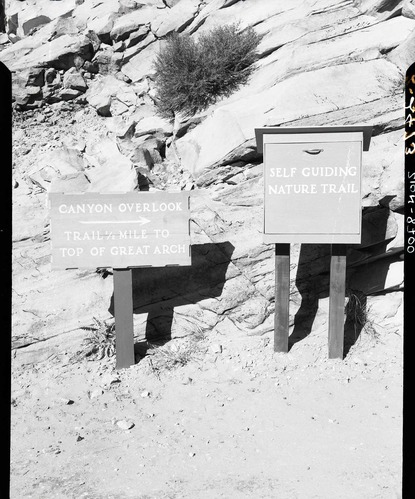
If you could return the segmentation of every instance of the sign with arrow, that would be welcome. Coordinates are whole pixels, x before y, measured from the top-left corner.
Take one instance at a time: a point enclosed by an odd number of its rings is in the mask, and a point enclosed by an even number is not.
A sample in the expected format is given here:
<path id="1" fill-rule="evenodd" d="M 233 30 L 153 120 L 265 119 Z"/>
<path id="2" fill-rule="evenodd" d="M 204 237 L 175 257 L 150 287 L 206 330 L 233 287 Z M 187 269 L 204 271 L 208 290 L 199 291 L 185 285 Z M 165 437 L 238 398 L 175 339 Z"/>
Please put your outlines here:
<path id="1" fill-rule="evenodd" d="M 73 194 L 49 193 L 51 224 L 52 260 L 52 269 L 113 267 L 118 268 L 176 265 L 191 265 L 189 223 L 190 216 L 188 192 L 131 192 L 120 194 L 109 194 L 93 193 Z"/>

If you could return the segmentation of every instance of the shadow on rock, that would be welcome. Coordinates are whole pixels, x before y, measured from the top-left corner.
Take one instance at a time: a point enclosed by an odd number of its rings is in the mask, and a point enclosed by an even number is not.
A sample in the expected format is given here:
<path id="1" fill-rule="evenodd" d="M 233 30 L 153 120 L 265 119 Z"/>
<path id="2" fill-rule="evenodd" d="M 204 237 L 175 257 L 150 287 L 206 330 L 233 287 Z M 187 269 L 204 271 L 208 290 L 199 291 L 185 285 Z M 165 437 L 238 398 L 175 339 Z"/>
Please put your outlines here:
<path id="1" fill-rule="evenodd" d="M 345 358 L 352 347 L 356 342 L 359 337 L 362 330 L 368 321 L 367 298 L 366 294 L 357 290 L 347 290 L 347 295 L 348 301 L 346 307 L 346 319 L 344 329 L 344 350 L 343 354 Z"/>
<path id="2" fill-rule="evenodd" d="M 324 294 L 328 295 L 327 275 L 330 269 L 330 245 L 302 244 L 300 250 L 295 283 L 301 298 L 301 303 L 294 319 L 294 328 L 289 338 L 289 350 L 296 343 L 302 340 L 310 334 L 318 309 L 318 302 L 321 295 L 321 287 Z"/>
<path id="3" fill-rule="evenodd" d="M 171 340 L 174 309 L 179 306 L 195 304 L 203 300 L 220 297 L 226 280 L 226 273 L 235 247 L 230 242 L 216 243 L 197 244 L 191 246 L 192 266 L 181 266 L 134 268 L 132 273 L 133 289 L 133 304 L 134 314 L 148 313 L 145 335 L 145 340 L 136 344 L 136 352 L 142 356 L 146 353 L 147 341 L 158 341 L 164 343 Z M 113 305 L 114 296 L 112 294 L 109 311 L 112 315 L 114 310 Z M 197 317 L 192 319 L 197 324 Z"/>
<path id="4" fill-rule="evenodd" d="M 344 358 L 358 339 L 362 330 L 368 322 L 367 295 L 376 294 L 388 289 L 392 266 L 399 258 L 399 250 L 395 253 L 386 253 L 387 244 L 396 237 L 397 231 L 396 223 L 390 210 L 384 205 L 390 200 L 384 197 L 382 206 L 371 207 L 363 209 L 362 222 L 362 243 L 358 245 L 350 245 L 347 251 L 346 291 L 347 305 L 345 309 L 344 352 Z M 330 245 L 302 244 L 300 252 L 295 283 L 301 298 L 301 303 L 294 319 L 294 328 L 289 338 L 289 350 L 296 343 L 307 337 L 311 332 L 318 309 L 318 302 L 320 298 L 327 298 L 329 294 L 330 260 Z"/>

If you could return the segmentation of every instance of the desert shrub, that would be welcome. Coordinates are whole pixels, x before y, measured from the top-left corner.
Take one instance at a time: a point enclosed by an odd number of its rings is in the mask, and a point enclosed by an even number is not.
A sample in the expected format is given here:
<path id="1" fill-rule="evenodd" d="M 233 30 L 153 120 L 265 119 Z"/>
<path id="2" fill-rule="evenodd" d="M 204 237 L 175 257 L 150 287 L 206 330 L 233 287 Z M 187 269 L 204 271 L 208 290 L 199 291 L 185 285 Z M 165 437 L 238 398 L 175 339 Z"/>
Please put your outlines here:
<path id="1" fill-rule="evenodd" d="M 167 38 L 164 45 L 156 57 L 154 64 L 155 69 L 156 103 L 159 115 L 169 119 L 174 119 L 175 113 L 180 113 L 184 116 L 190 116 L 216 102 L 219 98 L 228 96 L 246 82 L 254 70 L 253 63 L 256 59 L 256 49 L 262 37 L 250 27 L 241 32 L 238 24 L 217 27 L 202 35 L 196 41 L 188 34 L 174 34 Z"/>
<path id="2" fill-rule="evenodd" d="M 182 325 L 183 330 L 187 333 L 183 338 L 177 339 L 166 344 L 148 343 L 149 348 L 147 353 L 152 370 L 157 376 L 166 371 L 170 371 L 184 366 L 193 361 L 199 361 L 206 351 L 205 338 L 206 330 L 195 324 L 190 324 L 186 327 Z"/>
<path id="3" fill-rule="evenodd" d="M 346 324 L 350 325 L 354 328 L 355 340 L 363 329 L 374 339 L 379 339 L 379 334 L 376 328 L 376 325 L 372 319 L 370 311 L 370 307 L 367 306 L 367 296 L 361 291 L 357 290 L 347 289 L 346 291 L 347 301 L 345 309 L 346 317 Z"/>
<path id="4" fill-rule="evenodd" d="M 98 360 L 100 360 L 105 357 L 112 357 L 115 353 L 115 326 L 114 322 L 110 323 L 110 322 L 93 317 L 94 324 L 90 326 L 82 326 L 81 329 L 91 332 L 90 334 L 84 341 L 87 347 L 87 350 L 85 356 L 89 357 L 95 355 Z"/>

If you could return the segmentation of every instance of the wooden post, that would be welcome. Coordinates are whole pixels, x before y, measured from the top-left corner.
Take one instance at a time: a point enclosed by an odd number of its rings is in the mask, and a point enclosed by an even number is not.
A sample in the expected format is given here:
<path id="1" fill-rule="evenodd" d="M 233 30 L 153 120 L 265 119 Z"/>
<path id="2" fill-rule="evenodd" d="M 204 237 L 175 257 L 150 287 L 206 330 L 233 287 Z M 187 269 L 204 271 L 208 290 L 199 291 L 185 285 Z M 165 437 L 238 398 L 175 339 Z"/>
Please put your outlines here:
<path id="1" fill-rule="evenodd" d="M 116 339 L 116 368 L 119 369 L 129 367 L 135 363 L 134 346 L 133 315 L 132 282 L 132 269 L 113 269 L 114 289 L 114 311 Z"/>
<path id="2" fill-rule="evenodd" d="M 289 320 L 289 304 L 290 282 L 290 244 L 283 244 L 279 243 L 275 245 L 275 306 L 274 329 L 274 352 L 288 352 Z"/>
<path id="3" fill-rule="evenodd" d="M 331 246 L 330 284 L 329 313 L 328 351 L 329 358 L 343 358 L 344 328 L 345 287 L 346 269 L 346 245 L 341 244 Z"/>

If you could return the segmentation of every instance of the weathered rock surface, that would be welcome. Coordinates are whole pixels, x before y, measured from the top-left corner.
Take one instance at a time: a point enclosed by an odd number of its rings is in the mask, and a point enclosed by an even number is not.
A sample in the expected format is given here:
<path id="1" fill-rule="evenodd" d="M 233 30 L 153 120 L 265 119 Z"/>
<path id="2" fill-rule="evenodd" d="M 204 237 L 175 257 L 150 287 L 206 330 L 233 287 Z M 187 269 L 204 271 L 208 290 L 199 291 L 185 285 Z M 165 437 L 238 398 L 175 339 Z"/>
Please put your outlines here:
<path id="1" fill-rule="evenodd" d="M 153 31 L 158 38 L 165 36 L 173 32 L 181 32 L 193 21 L 198 11 L 200 2 L 197 0 L 182 0 L 177 3 L 168 10 L 166 10 L 151 23 Z"/>
<path id="2" fill-rule="evenodd" d="M 111 75 L 104 75 L 106 76 L 96 78 L 89 86 L 89 89 L 85 96 L 90 105 L 94 107 L 98 113 L 104 116 L 111 116 L 111 110 L 114 111 L 115 107 L 111 108 L 111 105 L 115 106 L 117 101 L 121 103 L 126 107 L 125 111 L 131 108 L 132 113 L 135 109 L 135 105 L 137 102 L 137 96 L 133 87 Z"/>
<path id="3" fill-rule="evenodd" d="M 156 40 L 143 48 L 138 54 L 131 57 L 126 64 L 122 66 L 121 70 L 128 78 L 134 82 L 137 82 L 154 74 L 153 60 L 160 47 L 160 42 Z"/>
<path id="4" fill-rule="evenodd" d="M 48 189 L 50 182 L 55 179 L 69 174 L 73 174 L 84 170 L 84 164 L 83 159 L 78 150 L 62 147 L 62 149 L 52 151 L 38 158 L 38 161 L 29 170 L 26 175 L 30 181 L 45 190 Z"/>
<path id="5" fill-rule="evenodd" d="M 57 18 L 70 17 L 76 6 L 76 0 L 67 0 L 65 1 L 44 2 L 28 1 L 23 2 L 15 1 L 6 1 L 6 15 L 9 20 L 13 20 L 13 32 L 22 37 L 28 35 L 33 30 Z"/>
<path id="6" fill-rule="evenodd" d="M 130 34 L 149 23 L 154 19 L 155 12 L 153 8 L 149 7 L 142 7 L 127 14 L 118 18 L 114 24 L 110 34 L 111 39 L 116 41 L 123 40 L 127 39 Z"/>
<path id="7" fill-rule="evenodd" d="M 75 57 L 80 57 L 84 60 L 90 60 L 93 55 L 92 47 L 89 38 L 83 35 L 72 36 L 68 35 L 63 35 L 54 39 L 45 45 L 36 48 L 26 55 L 11 62 L 8 69 L 15 71 L 35 66 L 53 67 L 59 69 L 68 69 L 75 65 Z"/>
<path id="8" fill-rule="evenodd" d="M 120 153 L 116 145 L 112 140 L 106 138 L 98 142 L 90 144 L 86 150 L 86 157 L 89 159 L 91 168 L 88 169 L 88 177 L 91 183 L 89 189 L 92 192 L 128 192 L 137 188 L 137 175 L 130 161 Z"/>
<path id="9" fill-rule="evenodd" d="M 63 87 L 71 89 L 78 90 L 82 92 L 86 91 L 87 85 L 82 75 L 73 67 L 68 70 L 65 74 L 63 80 Z"/>
<path id="10" fill-rule="evenodd" d="M 119 0 L 108 0 L 104 2 L 97 0 L 86 0 L 83 2 L 78 4 L 72 15 L 79 29 L 89 29 L 93 31 L 106 42 L 108 41 L 108 35 L 111 31 L 114 20 L 118 13 L 120 8 Z"/>
<path id="11" fill-rule="evenodd" d="M 328 3 L 324 1 L 291 1 L 289 7 L 280 2 L 247 0 L 109 1 L 47 2 L 61 5 L 46 12 L 43 3 L 34 0 L 23 7 L 21 2 L 11 2 L 6 29 L 15 42 L 1 45 L 0 58 L 13 72 L 13 89 L 16 108 L 28 111 L 30 129 L 20 123 L 15 144 L 15 266 L 15 330 L 18 337 L 28 332 L 40 340 L 61 333 L 63 321 L 67 331 L 88 323 L 92 315 L 105 315 L 110 307 L 112 283 L 92 271 L 49 272 L 48 214 L 45 205 L 46 191 L 117 192 L 137 190 L 142 186 L 163 189 L 195 189 L 191 201 L 192 268 L 134 270 L 135 333 L 137 337 L 182 336 L 197 325 L 210 330 L 230 324 L 250 335 L 262 334 L 273 329 L 274 295 L 274 246 L 262 244 L 263 202 L 262 155 L 257 151 L 254 135 L 255 127 L 372 124 L 374 128 L 370 149 L 363 154 L 363 242 L 348 249 L 347 287 L 368 294 L 402 290 L 403 212 L 403 82 L 405 70 L 413 56 L 415 23 L 412 1 L 376 1 Z M 246 86 L 190 119 L 170 124 L 156 115 L 154 103 L 153 60 L 168 33 L 185 31 L 195 37 L 218 25 L 237 21 L 263 35 L 255 71 Z M 292 245 L 290 325 L 315 317 L 319 300 L 327 300 L 330 256 L 326 245 Z M 65 112 L 65 129 L 58 132 L 61 137 L 74 130 L 74 141 L 65 147 L 52 132 Z M 19 315 L 18 308 L 22 303 L 37 314 Z M 43 125 L 48 127 L 49 135 L 36 144 Z M 33 260 L 39 272 L 33 278 Z"/>
<path id="12" fill-rule="evenodd" d="M 278 126 L 290 123 L 303 117 L 310 117 L 343 109 L 346 119 L 351 109 L 358 105 L 385 98 L 398 89 L 401 83 L 402 75 L 392 63 L 380 59 L 363 63 L 357 62 L 348 64 L 347 73 L 342 66 L 331 66 L 308 73 L 297 74 L 278 83 L 263 92 L 217 107 L 214 111 L 202 124 L 177 141 L 177 146 L 183 165 L 197 175 L 212 164 L 218 165 L 239 159 L 238 157 L 229 158 L 233 150 L 238 149 L 239 156 L 252 147 L 255 127 Z M 362 87 L 363 78 L 368 78 L 372 85 Z M 334 83 L 328 89 L 324 87 L 324 80 Z M 212 148 L 208 141 L 214 141 L 216 147 Z M 299 97 L 298 88 L 303 89 Z"/>
<path id="13" fill-rule="evenodd" d="M 409 18 L 415 19 L 415 4 L 413 0 L 404 0 L 402 8 L 402 15 L 403 15 Z"/>

